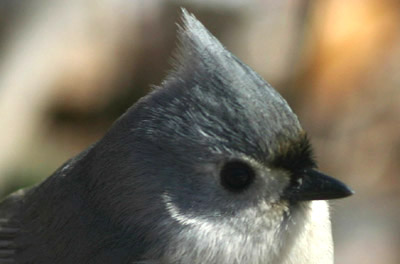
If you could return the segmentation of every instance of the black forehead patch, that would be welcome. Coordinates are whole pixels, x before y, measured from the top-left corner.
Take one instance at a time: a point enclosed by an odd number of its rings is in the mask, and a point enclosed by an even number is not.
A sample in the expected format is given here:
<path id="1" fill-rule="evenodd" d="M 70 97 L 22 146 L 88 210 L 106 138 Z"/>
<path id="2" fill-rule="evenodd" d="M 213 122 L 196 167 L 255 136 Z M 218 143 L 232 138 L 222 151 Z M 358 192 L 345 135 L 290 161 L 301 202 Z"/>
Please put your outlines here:
<path id="1" fill-rule="evenodd" d="M 309 140 L 306 133 L 302 133 L 297 139 L 293 140 L 280 140 L 274 153 L 272 160 L 270 162 L 272 166 L 278 168 L 285 169 L 289 171 L 294 172 L 305 169 L 314 168 L 316 167 L 316 163 L 314 159 L 313 151 Z"/>

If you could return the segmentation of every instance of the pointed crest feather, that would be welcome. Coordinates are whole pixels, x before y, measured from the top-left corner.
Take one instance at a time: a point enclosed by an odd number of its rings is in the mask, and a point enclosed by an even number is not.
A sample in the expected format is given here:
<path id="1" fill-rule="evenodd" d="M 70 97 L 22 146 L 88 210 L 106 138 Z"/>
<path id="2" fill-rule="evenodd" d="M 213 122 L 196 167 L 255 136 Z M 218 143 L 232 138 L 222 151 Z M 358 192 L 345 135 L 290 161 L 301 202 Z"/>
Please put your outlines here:
<path id="1" fill-rule="evenodd" d="M 179 47 L 174 57 L 180 66 L 189 65 L 192 63 L 206 62 L 209 58 L 229 53 L 224 47 L 205 27 L 193 14 L 189 13 L 186 9 L 182 8 L 182 24 L 178 24 L 178 31 Z"/>

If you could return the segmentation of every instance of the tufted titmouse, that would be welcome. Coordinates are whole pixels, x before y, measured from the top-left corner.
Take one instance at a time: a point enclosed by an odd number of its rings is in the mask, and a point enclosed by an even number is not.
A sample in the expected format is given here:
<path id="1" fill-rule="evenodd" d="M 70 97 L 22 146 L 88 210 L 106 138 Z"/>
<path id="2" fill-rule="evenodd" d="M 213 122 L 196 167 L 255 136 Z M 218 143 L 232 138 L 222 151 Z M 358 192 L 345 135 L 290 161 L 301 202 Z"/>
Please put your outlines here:
<path id="1" fill-rule="evenodd" d="M 0 204 L 0 263 L 39 264 L 99 263 L 196 264 L 295 264 L 322 264 L 333 263 L 333 250 L 328 205 L 324 200 L 349 196 L 353 193 L 346 185 L 317 171 L 310 144 L 296 116 L 282 97 L 257 74 L 223 47 L 194 16 L 183 10 L 183 25 L 179 29 L 180 47 L 175 68 L 161 85 L 134 105 L 118 119 L 102 139 L 80 154 L 67 162 L 42 183 L 30 189 L 14 193 Z"/>

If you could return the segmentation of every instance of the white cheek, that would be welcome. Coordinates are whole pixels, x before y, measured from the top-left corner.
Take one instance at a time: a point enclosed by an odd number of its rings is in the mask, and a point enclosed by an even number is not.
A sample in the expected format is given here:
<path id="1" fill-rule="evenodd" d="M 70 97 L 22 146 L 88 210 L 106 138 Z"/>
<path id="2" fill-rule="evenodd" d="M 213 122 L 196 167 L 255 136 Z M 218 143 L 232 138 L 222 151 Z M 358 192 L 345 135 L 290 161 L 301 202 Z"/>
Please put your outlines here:
<path id="1" fill-rule="evenodd" d="M 186 225 L 199 226 L 199 225 L 206 226 L 208 222 L 199 217 L 191 217 L 184 214 L 180 212 L 179 208 L 173 203 L 171 198 L 167 192 L 162 193 L 162 198 L 168 212 L 172 219 L 173 219 L 182 225 Z"/>
<path id="2" fill-rule="evenodd" d="M 328 203 L 325 201 L 312 201 L 305 213 L 304 217 L 306 218 L 305 225 L 301 229 L 298 236 L 294 238 L 293 244 L 293 248 L 289 253 L 283 264 L 333 264 L 333 245 L 331 231 L 331 227 Z"/>
<path id="3" fill-rule="evenodd" d="M 264 201 L 255 208 L 251 208 L 241 211 L 242 216 L 241 219 L 227 219 L 221 218 L 220 221 L 211 221 L 198 215 L 196 216 L 188 215 L 180 211 L 179 207 L 175 205 L 168 193 L 163 193 L 163 201 L 171 218 L 185 227 L 181 232 L 174 234 L 167 250 L 162 259 L 163 263 L 182 263 L 201 264 L 205 263 L 214 264 L 248 263 L 257 264 L 271 263 L 272 259 L 276 258 L 278 250 L 274 239 L 279 225 L 283 220 L 283 212 L 272 214 L 275 211 L 272 206 Z M 249 220 L 243 222 L 244 218 Z"/>
<path id="4" fill-rule="evenodd" d="M 329 218 L 330 220 L 329 208 L 328 203 L 325 201 L 313 201 L 311 204 L 311 221 L 313 224 L 317 224 L 318 226 L 322 223 L 331 225 L 330 224 Z"/>
<path id="5" fill-rule="evenodd" d="M 333 264 L 333 243 L 332 238 L 330 216 L 328 203 L 325 201 L 313 201 L 312 205 L 311 224 L 310 231 L 312 235 L 309 241 L 310 245 L 315 245 L 311 251 L 314 256 L 315 263 L 324 264 Z M 320 260 L 317 263 L 316 259 Z"/>

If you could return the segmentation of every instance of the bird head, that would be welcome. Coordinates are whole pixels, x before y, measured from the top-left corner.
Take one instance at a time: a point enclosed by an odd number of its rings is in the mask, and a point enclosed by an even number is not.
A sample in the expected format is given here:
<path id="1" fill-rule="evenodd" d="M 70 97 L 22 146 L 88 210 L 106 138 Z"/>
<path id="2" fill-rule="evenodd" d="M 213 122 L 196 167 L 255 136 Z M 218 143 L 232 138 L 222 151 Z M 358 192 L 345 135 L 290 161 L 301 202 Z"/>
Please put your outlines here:
<path id="1" fill-rule="evenodd" d="M 149 245 L 144 255 L 160 258 L 166 263 L 275 263 L 303 231 L 312 217 L 312 201 L 345 197 L 351 194 L 351 190 L 340 182 L 317 171 L 310 143 L 296 116 L 282 96 L 256 73 L 227 50 L 194 16 L 183 10 L 183 23 L 178 30 L 180 46 L 175 56 L 175 66 L 162 83 L 128 110 L 114 125 L 104 139 L 97 144 L 102 169 L 100 173 L 109 175 L 107 185 L 112 197 L 108 203 L 115 216 L 116 221 L 128 229 L 140 234 L 141 241 Z M 326 215 L 323 225 L 329 223 L 329 216 L 325 208 L 322 213 Z M 109 151 L 113 152 L 113 161 L 109 161 Z"/>

